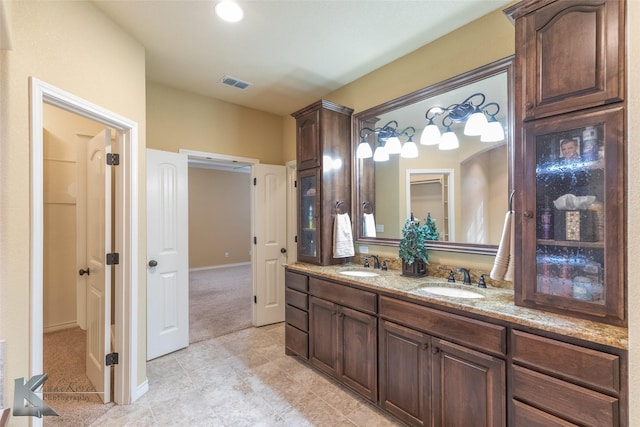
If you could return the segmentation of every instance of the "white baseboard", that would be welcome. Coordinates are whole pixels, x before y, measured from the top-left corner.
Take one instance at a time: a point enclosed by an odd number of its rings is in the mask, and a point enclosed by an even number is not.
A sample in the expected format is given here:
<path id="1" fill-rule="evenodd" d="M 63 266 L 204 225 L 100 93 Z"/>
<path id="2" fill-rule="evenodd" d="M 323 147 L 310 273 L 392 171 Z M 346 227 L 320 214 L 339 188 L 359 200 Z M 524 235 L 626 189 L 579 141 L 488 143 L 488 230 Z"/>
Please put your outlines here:
<path id="1" fill-rule="evenodd" d="M 143 383 L 141 383 L 136 389 L 135 394 L 136 395 L 132 396 L 131 403 L 135 402 L 137 400 L 149 391 L 149 386 L 148 379 L 145 379 Z"/>
<path id="2" fill-rule="evenodd" d="M 61 323 L 52 325 L 44 326 L 43 329 L 43 333 L 46 333 L 58 331 L 77 327 L 78 325 L 76 321 L 71 321 L 69 322 Z"/>
<path id="3" fill-rule="evenodd" d="M 189 269 L 189 272 L 202 271 L 204 270 L 217 269 L 229 267 L 240 266 L 249 265 L 252 263 L 249 261 L 247 262 L 227 264 L 226 264 L 211 266 L 192 268 Z"/>

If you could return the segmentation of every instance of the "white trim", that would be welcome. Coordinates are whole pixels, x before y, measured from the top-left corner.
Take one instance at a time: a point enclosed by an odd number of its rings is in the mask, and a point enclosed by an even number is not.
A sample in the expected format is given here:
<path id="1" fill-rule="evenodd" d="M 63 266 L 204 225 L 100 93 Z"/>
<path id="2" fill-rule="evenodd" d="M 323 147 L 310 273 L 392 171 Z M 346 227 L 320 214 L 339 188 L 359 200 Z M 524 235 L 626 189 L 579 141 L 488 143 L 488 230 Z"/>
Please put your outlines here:
<path id="1" fill-rule="evenodd" d="M 31 306 L 31 328 L 30 375 L 41 374 L 43 367 L 43 232 L 43 103 L 47 103 L 114 128 L 122 135 L 121 167 L 116 169 L 116 248 L 120 253 L 120 265 L 115 274 L 116 297 L 115 302 L 115 322 L 118 328 L 116 348 L 120 355 L 120 364 L 115 367 L 115 402 L 119 404 L 129 404 L 139 397 L 141 389 L 137 386 L 138 340 L 138 194 L 138 127 L 137 123 L 73 95 L 31 76 L 30 80 L 31 98 L 31 236 L 31 273 L 30 284 Z M 33 418 L 33 426 L 42 426 L 42 419 Z"/>
<path id="2" fill-rule="evenodd" d="M 186 154 L 190 158 L 211 160 L 214 161 L 223 161 L 243 163 L 250 165 L 260 163 L 259 159 L 241 157 L 221 154 L 215 153 L 198 151 L 186 149 L 179 149 L 179 154 Z"/>
<path id="3" fill-rule="evenodd" d="M 411 174 L 414 173 L 443 174 L 448 176 L 448 205 L 449 227 L 448 226 L 449 239 L 451 242 L 455 235 L 455 201 L 454 197 L 455 179 L 454 169 L 406 169 L 406 181 L 405 193 L 406 203 L 406 218 L 409 218 L 411 214 L 411 198 L 406 196 L 410 194 L 411 178 Z"/>
<path id="4" fill-rule="evenodd" d="M 132 397 L 132 402 L 143 396 L 149 389 L 149 384 L 148 379 L 145 379 L 134 391 L 134 393 Z"/>
<path id="5" fill-rule="evenodd" d="M 203 267 L 191 268 L 190 267 L 189 272 L 203 271 L 208 270 L 219 269 L 229 267 L 242 266 L 247 265 L 251 265 L 250 261 L 247 262 L 235 263 L 218 265 L 208 266 Z"/>
<path id="6" fill-rule="evenodd" d="M 77 322 L 75 321 L 68 321 L 70 322 L 66 322 L 48 326 L 43 328 L 43 333 L 48 333 L 53 332 L 74 328 L 79 326 Z"/>

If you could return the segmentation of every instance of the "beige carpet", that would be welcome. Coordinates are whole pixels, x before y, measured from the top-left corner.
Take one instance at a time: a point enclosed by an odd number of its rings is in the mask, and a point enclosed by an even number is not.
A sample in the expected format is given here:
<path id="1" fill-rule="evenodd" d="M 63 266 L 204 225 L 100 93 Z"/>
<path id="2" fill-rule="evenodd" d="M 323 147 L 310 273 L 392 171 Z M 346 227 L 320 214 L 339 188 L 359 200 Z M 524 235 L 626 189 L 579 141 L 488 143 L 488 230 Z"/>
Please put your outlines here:
<path id="1" fill-rule="evenodd" d="M 102 415 L 112 407 L 112 403 L 104 404 L 96 394 L 96 390 L 85 375 L 85 366 L 86 332 L 77 327 L 42 335 L 44 348 L 43 359 L 44 373 L 49 374 L 43 388 L 44 401 L 58 413 L 59 417 L 51 416 L 43 417 L 44 426 L 87 426 Z"/>
<path id="2" fill-rule="evenodd" d="M 252 274 L 251 265 L 245 265 L 224 267 L 190 272 L 189 278 L 190 294 L 190 343 L 194 343 L 251 327 L 252 323 Z"/>

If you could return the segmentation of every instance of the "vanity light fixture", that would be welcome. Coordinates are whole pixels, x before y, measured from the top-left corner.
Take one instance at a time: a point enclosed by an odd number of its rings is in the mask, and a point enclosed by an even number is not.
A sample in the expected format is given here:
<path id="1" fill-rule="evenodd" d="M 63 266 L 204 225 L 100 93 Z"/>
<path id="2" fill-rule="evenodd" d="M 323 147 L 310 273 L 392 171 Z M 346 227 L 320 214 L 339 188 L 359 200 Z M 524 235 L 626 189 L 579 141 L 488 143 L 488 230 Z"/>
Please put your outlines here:
<path id="1" fill-rule="evenodd" d="M 435 106 L 428 109 L 425 115 L 428 122 L 422 133 L 420 141 L 422 145 L 437 145 L 443 150 L 459 148 L 459 143 L 457 137 L 451 129 L 451 124 L 465 122 L 464 134 L 470 136 L 480 136 L 482 142 L 496 142 L 504 139 L 504 130 L 495 117 L 500 110 L 499 104 L 495 102 L 485 103 L 487 97 L 482 93 L 474 93 L 461 103 L 453 104 L 448 107 Z M 446 131 L 441 135 L 438 127 L 433 120 L 439 115 L 444 115 L 441 123 Z"/>
<path id="2" fill-rule="evenodd" d="M 242 9 L 235 1 L 231 0 L 222 0 L 215 5 L 215 11 L 218 16 L 223 20 L 229 22 L 238 22 L 243 19 L 244 14 Z"/>
<path id="3" fill-rule="evenodd" d="M 392 120 L 383 126 L 374 129 L 365 127 L 360 130 L 360 141 L 356 151 L 356 156 L 358 159 L 373 158 L 375 162 L 387 161 L 390 154 L 399 154 L 403 157 L 417 157 L 417 147 L 413 141 L 413 137 L 415 134 L 415 128 L 410 126 L 402 130 L 398 131 L 398 124 L 396 120 Z M 368 135 L 376 135 L 376 148 L 373 153 L 371 147 L 367 141 Z M 405 136 L 409 139 L 403 145 L 400 138 Z"/>

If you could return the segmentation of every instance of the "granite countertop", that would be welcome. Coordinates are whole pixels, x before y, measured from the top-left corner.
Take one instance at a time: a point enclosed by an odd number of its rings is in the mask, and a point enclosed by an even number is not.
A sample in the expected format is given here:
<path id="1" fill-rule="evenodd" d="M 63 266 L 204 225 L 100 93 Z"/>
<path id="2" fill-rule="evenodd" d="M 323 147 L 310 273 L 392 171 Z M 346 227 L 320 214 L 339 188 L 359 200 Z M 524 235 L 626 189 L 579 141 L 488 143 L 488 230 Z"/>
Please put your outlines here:
<path id="1" fill-rule="evenodd" d="M 452 284 L 441 278 L 427 276 L 420 278 L 405 277 L 397 270 L 384 271 L 377 269 L 367 269 L 355 264 L 344 264 L 329 266 L 324 266 L 302 263 L 294 263 L 286 266 L 290 270 L 356 285 L 361 287 L 407 297 L 434 304 L 509 322 L 515 324 L 564 335 L 624 350 L 628 350 L 628 328 L 609 325 L 515 305 L 513 290 L 509 289 L 490 287 L 483 289 L 474 285 L 470 286 L 460 283 Z M 423 289 L 429 286 L 448 287 L 467 290 L 482 294 L 485 298 L 462 298 L 443 296 L 427 292 Z M 348 276 L 340 273 L 349 270 L 376 273 L 375 277 L 360 277 Z"/>

